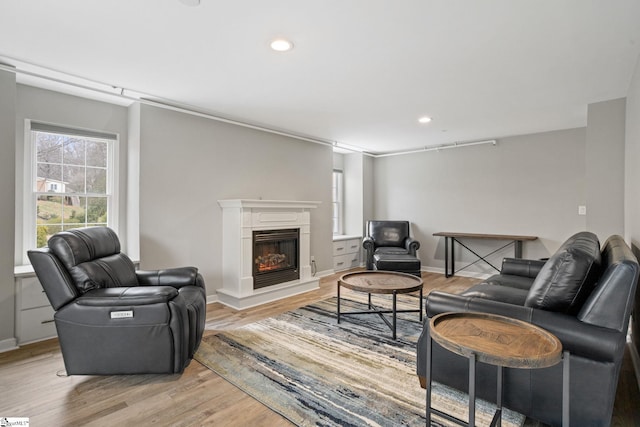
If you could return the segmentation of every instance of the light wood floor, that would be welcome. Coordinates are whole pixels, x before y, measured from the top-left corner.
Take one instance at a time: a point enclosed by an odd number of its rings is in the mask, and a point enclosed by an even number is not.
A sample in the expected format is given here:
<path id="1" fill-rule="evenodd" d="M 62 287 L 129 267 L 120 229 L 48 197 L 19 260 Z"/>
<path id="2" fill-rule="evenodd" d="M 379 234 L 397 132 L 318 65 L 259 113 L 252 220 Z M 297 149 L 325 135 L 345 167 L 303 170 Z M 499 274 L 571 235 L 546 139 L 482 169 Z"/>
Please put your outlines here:
<path id="1" fill-rule="evenodd" d="M 0 417 L 30 417 L 31 426 L 78 426 L 82 425 L 109 426 L 115 425 L 138 426 L 150 425 L 169 426 L 290 426 L 290 423 L 195 361 L 191 362 L 182 375 L 89 376 L 57 376 L 65 370 L 57 340 L 53 339 L 25 346 L 15 351 L 0 353 Z M 335 295 L 337 275 L 321 278 L 320 289 L 259 307 L 242 311 L 237 311 L 217 303 L 208 305 L 206 334 L 234 328 L 293 309 Z M 617 396 L 612 426 L 640 426 L 640 396 L 629 357 L 626 353 Z M 469 287 L 475 280 L 461 277 L 446 278 L 439 274 L 423 273 L 425 293 L 436 288 L 456 293 Z M 539 426 L 529 420 L 526 426 Z"/>

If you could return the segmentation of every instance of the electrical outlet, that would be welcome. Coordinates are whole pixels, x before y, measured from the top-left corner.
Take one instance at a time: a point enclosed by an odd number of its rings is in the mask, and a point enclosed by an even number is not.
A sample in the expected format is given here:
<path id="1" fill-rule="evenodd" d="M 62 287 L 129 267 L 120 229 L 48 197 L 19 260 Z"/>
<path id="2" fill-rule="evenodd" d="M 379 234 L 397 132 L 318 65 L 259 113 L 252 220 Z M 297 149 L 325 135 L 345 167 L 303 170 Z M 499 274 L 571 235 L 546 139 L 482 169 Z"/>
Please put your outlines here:
<path id="1" fill-rule="evenodd" d="M 311 262 L 314 262 L 315 261 L 315 257 L 312 255 L 310 258 Z"/>
<path id="2" fill-rule="evenodd" d="M 583 215 L 583 216 L 587 214 L 587 207 L 584 205 L 579 205 L 578 208 L 578 215 Z"/>

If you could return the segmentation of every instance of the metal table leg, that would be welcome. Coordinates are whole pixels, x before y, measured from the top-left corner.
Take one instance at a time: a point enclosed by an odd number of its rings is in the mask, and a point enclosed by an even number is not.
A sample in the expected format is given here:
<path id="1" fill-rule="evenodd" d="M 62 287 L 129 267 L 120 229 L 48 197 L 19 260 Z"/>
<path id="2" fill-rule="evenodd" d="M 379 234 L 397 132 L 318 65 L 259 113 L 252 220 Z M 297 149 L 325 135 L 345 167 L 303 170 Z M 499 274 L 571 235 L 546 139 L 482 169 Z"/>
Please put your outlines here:
<path id="1" fill-rule="evenodd" d="M 392 312 L 392 337 L 395 341 L 396 337 L 396 324 L 397 318 L 396 320 L 397 314 L 397 293 L 394 289 L 393 293 Z"/>
<path id="2" fill-rule="evenodd" d="M 563 351 L 563 380 L 562 403 L 562 427 L 569 427 L 570 423 L 570 356 L 570 351 Z"/>
<path id="3" fill-rule="evenodd" d="M 339 325 L 340 321 L 340 317 L 341 315 L 340 308 L 340 283 L 338 280 L 337 287 L 337 322 Z"/>
<path id="4" fill-rule="evenodd" d="M 426 426 L 429 427 L 431 426 L 431 401 L 432 379 L 431 373 L 432 367 L 432 342 L 429 325 L 427 327 L 427 331 L 426 366 L 426 407 Z"/>
<path id="5" fill-rule="evenodd" d="M 450 277 L 449 270 L 449 249 L 448 251 L 449 243 L 449 237 L 445 237 L 445 276 L 446 278 Z"/>
<path id="6" fill-rule="evenodd" d="M 475 391 L 476 387 L 476 377 L 475 373 L 476 369 L 476 355 L 472 353 L 469 359 L 469 417 L 468 426 L 475 426 L 475 403 L 476 395 Z"/>

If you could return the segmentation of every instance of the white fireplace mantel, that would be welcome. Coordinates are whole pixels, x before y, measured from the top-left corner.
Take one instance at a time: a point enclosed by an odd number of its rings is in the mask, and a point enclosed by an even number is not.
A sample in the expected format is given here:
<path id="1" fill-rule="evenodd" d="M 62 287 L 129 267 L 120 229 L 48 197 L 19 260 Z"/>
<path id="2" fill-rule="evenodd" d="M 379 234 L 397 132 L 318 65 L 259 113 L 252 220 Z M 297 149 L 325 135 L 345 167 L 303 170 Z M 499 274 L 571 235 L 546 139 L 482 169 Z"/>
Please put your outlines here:
<path id="1" fill-rule="evenodd" d="M 310 209 L 316 208 L 321 202 L 313 201 L 263 200 L 258 199 L 230 199 L 217 201 L 222 209 L 223 242 L 222 261 L 223 285 L 217 292 L 220 302 L 236 309 L 243 309 L 319 288 L 319 279 L 312 277 L 310 261 Z M 300 229 L 299 248 L 299 279 L 258 289 L 253 288 L 253 231 L 263 230 L 288 229 L 295 228 Z"/>

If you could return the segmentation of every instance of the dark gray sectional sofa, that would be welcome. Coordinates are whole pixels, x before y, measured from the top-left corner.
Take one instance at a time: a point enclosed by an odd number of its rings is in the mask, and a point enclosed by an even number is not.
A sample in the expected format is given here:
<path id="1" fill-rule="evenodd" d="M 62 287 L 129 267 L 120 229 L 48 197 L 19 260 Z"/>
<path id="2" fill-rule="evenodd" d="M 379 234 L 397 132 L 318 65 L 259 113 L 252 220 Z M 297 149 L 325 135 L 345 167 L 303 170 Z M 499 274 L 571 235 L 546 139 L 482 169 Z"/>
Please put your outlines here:
<path id="1" fill-rule="evenodd" d="M 639 269 L 637 260 L 621 236 L 611 236 L 601 248 L 597 236 L 588 232 L 580 232 L 571 237 L 546 261 L 511 259 L 504 259 L 501 274 L 495 275 L 458 296 L 434 290 L 427 298 L 425 327 L 418 343 L 417 360 L 417 372 L 423 387 L 426 368 L 426 330 L 432 317 L 443 312 L 481 312 L 503 315 L 535 324 L 555 334 L 570 353 L 570 409 L 571 425 L 584 426 L 610 426 L 618 378 L 625 347 L 630 315 L 634 305 Z M 517 369 L 504 369 L 504 406 L 553 426 L 560 426 L 562 418 L 562 368 L 560 363 L 554 367 L 533 370 Z M 433 342 L 433 380 L 466 392 L 468 387 L 468 360 L 449 352 Z M 479 363 L 476 370 L 477 397 L 496 402 L 496 367 Z"/>

